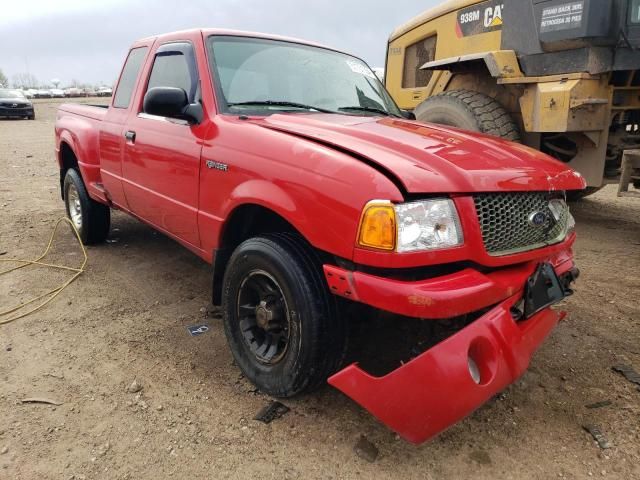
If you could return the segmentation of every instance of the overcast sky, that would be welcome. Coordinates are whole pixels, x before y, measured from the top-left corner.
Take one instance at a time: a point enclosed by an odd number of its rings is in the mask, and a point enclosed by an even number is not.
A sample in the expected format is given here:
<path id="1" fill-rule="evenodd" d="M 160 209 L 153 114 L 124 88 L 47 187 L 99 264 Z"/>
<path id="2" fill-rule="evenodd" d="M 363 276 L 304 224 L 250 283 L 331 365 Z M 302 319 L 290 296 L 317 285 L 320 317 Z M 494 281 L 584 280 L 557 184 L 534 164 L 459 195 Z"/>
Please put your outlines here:
<path id="1" fill-rule="evenodd" d="M 173 0 L 25 0 L 21 2 L 3 2 L 0 18 L 0 68 L 10 80 L 17 74 L 27 72 L 35 75 L 42 84 L 47 84 L 52 78 L 59 78 L 63 87 L 74 78 L 82 82 L 111 84 L 115 81 L 129 45 L 136 39 L 160 33 L 195 27 L 216 27 L 266 32 L 297 37 L 318 42 L 347 51 L 363 58 L 373 67 L 383 66 L 387 37 L 395 27 L 435 4 L 439 0 L 395 0 L 384 2 L 364 0 L 189 0 L 180 2 Z"/>

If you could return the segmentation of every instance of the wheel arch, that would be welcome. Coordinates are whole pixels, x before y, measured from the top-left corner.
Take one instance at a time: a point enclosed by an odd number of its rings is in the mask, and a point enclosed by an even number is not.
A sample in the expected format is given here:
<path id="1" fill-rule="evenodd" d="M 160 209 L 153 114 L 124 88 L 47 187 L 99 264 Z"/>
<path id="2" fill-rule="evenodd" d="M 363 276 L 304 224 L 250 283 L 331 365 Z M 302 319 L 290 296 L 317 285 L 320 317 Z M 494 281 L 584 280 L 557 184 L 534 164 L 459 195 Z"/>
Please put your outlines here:
<path id="1" fill-rule="evenodd" d="M 78 157 L 68 141 L 65 139 L 60 141 L 58 159 L 60 171 L 60 177 L 61 197 L 64 199 L 63 185 L 65 176 L 67 171 L 72 168 L 77 170 L 82 178 L 82 173 L 79 167 Z"/>
<path id="2" fill-rule="evenodd" d="M 244 241 L 261 234 L 286 232 L 296 234 L 303 238 L 308 238 L 290 220 L 283 215 L 282 210 L 272 205 L 266 205 L 254 199 L 234 206 L 227 216 L 220 230 L 218 247 L 213 253 L 212 259 L 213 269 L 213 275 L 212 304 L 220 305 L 222 296 L 223 278 L 229 260 L 234 250 Z"/>

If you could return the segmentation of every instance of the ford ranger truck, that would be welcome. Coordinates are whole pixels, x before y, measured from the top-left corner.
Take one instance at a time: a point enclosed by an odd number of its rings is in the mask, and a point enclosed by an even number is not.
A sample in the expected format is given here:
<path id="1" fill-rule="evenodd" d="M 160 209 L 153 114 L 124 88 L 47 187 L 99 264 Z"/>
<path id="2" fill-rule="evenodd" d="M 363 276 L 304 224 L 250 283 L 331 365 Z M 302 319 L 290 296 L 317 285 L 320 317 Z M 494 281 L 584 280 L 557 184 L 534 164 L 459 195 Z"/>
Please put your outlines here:
<path id="1" fill-rule="evenodd" d="M 353 55 L 303 41 L 260 34 L 205 29 L 178 32 L 140 40 L 131 46 L 109 106 L 66 104 L 59 107 L 55 128 L 61 187 L 67 213 L 86 244 L 102 242 L 108 236 L 111 209 L 121 209 L 162 232 L 213 265 L 213 303 L 222 307 L 224 330 L 237 365 L 260 390 L 275 397 L 291 397 L 329 382 L 406 439 L 419 444 L 464 418 L 523 374 L 534 352 L 565 314 L 550 307 L 568 295 L 577 273 L 573 260 L 574 222 L 565 200 L 566 193 L 586 187 L 583 178 L 563 164 L 533 149 L 485 135 L 417 122 L 398 108 L 367 64 Z M 357 304 L 392 315 L 399 327 L 403 321 L 434 322 L 463 318 L 462 326 L 434 345 L 412 355 L 381 376 L 365 370 L 361 362 L 345 365 L 350 320 L 344 311 Z"/>

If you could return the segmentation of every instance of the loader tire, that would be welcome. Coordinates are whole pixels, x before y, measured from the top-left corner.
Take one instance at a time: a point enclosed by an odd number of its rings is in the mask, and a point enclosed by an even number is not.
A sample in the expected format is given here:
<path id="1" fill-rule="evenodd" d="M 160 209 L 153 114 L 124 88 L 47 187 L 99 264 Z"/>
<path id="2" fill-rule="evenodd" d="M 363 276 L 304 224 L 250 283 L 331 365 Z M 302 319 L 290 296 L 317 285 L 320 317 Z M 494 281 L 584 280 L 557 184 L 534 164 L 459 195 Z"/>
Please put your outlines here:
<path id="1" fill-rule="evenodd" d="M 587 187 L 583 190 L 568 191 L 566 195 L 568 201 L 573 202 L 577 202 L 587 197 L 596 193 L 601 190 L 604 186 L 598 187 Z"/>
<path id="2" fill-rule="evenodd" d="M 415 114 L 418 121 L 445 125 L 478 132 L 499 137 L 509 141 L 520 142 L 521 138 L 518 126 L 511 116 L 500 103 L 485 94 L 468 90 L 451 90 L 429 98 L 416 107 Z"/>

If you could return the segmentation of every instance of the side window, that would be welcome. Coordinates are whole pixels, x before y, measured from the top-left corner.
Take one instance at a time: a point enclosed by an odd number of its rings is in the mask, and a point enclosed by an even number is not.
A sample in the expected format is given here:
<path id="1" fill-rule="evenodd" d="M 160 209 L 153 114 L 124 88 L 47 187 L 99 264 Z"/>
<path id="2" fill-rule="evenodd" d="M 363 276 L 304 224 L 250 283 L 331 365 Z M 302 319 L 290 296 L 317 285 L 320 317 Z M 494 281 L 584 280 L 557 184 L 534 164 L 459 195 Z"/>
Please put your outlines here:
<path id="1" fill-rule="evenodd" d="M 191 103 L 198 101 L 198 77 L 193 50 L 191 44 L 185 43 L 177 43 L 173 44 L 166 44 L 159 48 L 156 54 L 148 83 L 147 90 L 156 87 L 171 87 L 182 88 L 186 92 Z"/>
<path id="2" fill-rule="evenodd" d="M 437 40 L 435 35 L 417 42 L 405 48 L 405 52 L 402 84 L 402 88 L 418 88 L 427 86 L 432 76 L 433 72 L 429 70 L 420 70 L 419 68 L 426 63 L 434 60 Z"/>
<path id="3" fill-rule="evenodd" d="M 136 82 L 148 49 L 147 47 L 139 47 L 130 51 L 124 66 L 115 94 L 113 104 L 114 108 L 128 108 L 135 86 Z"/>

